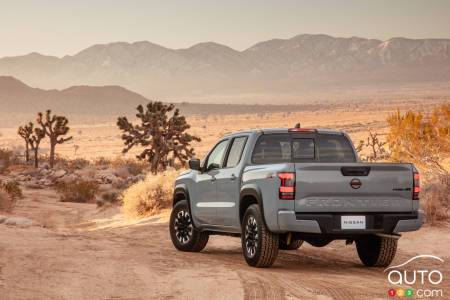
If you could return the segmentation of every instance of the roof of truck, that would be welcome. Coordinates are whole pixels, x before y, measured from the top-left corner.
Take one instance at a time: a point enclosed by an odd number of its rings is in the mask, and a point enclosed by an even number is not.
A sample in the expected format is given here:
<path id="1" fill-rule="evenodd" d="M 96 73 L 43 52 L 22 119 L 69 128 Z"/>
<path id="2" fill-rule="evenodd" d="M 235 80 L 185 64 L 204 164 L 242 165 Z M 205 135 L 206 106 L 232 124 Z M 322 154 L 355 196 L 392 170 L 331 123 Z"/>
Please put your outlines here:
<path id="1" fill-rule="evenodd" d="M 267 128 L 263 129 L 258 129 L 244 130 L 231 133 L 228 134 L 223 137 L 227 137 L 232 136 L 243 134 L 247 134 L 259 132 L 263 132 L 264 134 L 277 133 L 286 133 L 292 128 Z M 337 134 L 343 134 L 344 132 L 342 131 L 330 129 L 326 129 L 316 128 L 316 129 L 318 133 Z"/>

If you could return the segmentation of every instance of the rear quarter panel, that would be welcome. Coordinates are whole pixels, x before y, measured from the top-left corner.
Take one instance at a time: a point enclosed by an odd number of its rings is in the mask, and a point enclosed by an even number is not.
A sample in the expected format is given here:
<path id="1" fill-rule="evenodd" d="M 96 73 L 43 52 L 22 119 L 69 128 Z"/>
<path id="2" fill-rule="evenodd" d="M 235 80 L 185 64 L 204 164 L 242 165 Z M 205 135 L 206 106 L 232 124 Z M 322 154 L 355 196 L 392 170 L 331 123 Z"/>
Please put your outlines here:
<path id="1" fill-rule="evenodd" d="M 294 210 L 294 200 L 279 200 L 279 194 L 280 180 L 277 174 L 280 172 L 294 172 L 294 163 L 283 163 L 281 164 L 254 165 L 245 167 L 242 178 L 242 186 L 244 187 L 248 185 L 256 185 L 260 190 L 262 199 L 264 217 L 266 224 L 271 231 L 279 231 L 278 220 L 278 210 Z"/>

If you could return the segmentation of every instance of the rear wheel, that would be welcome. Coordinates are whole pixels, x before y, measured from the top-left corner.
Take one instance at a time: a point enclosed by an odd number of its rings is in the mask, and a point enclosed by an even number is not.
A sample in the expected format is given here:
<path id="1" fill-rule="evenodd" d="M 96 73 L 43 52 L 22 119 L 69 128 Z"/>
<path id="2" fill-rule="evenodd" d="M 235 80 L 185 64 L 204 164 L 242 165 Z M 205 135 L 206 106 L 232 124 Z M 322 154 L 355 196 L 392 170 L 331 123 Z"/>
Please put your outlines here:
<path id="1" fill-rule="evenodd" d="M 397 239 L 390 238 L 386 237 L 372 236 L 368 236 L 356 240 L 356 246 L 359 257 L 362 262 L 365 266 L 374 267 L 385 267 L 389 265 L 395 257 L 397 246 Z"/>
<path id="2" fill-rule="evenodd" d="M 170 231 L 171 239 L 174 245 L 178 250 L 190 252 L 198 252 L 202 250 L 206 245 L 210 236 L 207 233 L 201 232 L 195 229 L 189 210 L 188 204 L 186 200 L 182 200 L 175 204 L 171 214 L 170 221 Z"/>
<path id="3" fill-rule="evenodd" d="M 250 266 L 259 267 L 270 267 L 274 262 L 278 254 L 279 242 L 279 235 L 270 232 L 264 223 L 262 214 L 258 205 L 257 204 L 253 204 L 246 210 L 242 224 L 242 243 L 243 253 L 246 261 Z"/>

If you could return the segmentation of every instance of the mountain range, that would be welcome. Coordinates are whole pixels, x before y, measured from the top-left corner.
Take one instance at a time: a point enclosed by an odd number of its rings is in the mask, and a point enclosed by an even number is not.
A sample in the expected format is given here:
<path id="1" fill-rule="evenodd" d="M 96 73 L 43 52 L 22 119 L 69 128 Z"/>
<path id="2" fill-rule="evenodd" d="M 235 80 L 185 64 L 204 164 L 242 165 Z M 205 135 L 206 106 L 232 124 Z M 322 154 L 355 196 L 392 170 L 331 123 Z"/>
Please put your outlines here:
<path id="1" fill-rule="evenodd" d="M 15 121 L 19 115 L 34 118 L 37 112 L 42 112 L 50 108 L 55 113 L 70 116 L 71 120 L 95 122 L 99 123 L 115 121 L 118 116 L 125 116 L 133 117 L 136 113 L 136 107 L 140 104 L 144 105 L 150 101 L 141 95 L 119 86 L 74 86 L 61 90 L 53 89 L 49 90 L 33 88 L 11 76 L 0 76 L 0 126 L 7 126 L 16 125 Z M 269 112 L 286 112 L 286 105 L 273 105 L 269 106 L 257 105 L 241 105 L 194 103 L 181 102 L 175 105 L 185 115 L 199 114 L 206 116 L 210 114 L 264 113 Z M 319 109 L 322 104 L 289 105 L 289 111 L 301 110 L 306 111 Z"/>
<path id="2" fill-rule="evenodd" d="M 72 56 L 65 56 L 61 58 L 34 53 L 22 56 L 0 58 L 0 75 L 14 76 L 32 86 L 47 89 L 62 89 L 61 93 L 69 94 L 80 87 L 67 89 L 68 87 L 85 85 L 98 86 L 110 85 L 114 92 L 121 93 L 121 86 L 153 99 L 175 100 L 188 100 L 219 95 L 224 97 L 243 94 L 285 94 L 296 95 L 304 93 L 312 94 L 335 88 L 350 89 L 361 87 L 369 87 L 376 88 L 386 86 L 409 85 L 450 81 L 450 39 L 417 39 L 393 38 L 385 41 L 355 37 L 347 38 L 337 38 L 326 35 L 316 35 L 302 34 L 289 39 L 274 39 L 258 43 L 243 51 L 238 51 L 226 46 L 210 42 L 197 44 L 187 49 L 170 49 L 146 41 L 131 43 L 120 42 L 92 46 Z"/>

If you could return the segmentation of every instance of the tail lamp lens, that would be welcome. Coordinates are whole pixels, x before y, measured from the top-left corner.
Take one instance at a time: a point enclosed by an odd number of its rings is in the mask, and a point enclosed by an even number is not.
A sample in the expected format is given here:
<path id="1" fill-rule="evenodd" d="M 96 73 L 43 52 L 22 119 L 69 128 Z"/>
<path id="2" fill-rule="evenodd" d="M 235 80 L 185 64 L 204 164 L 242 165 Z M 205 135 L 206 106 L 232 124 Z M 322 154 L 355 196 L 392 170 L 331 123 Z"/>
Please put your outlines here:
<path id="1" fill-rule="evenodd" d="M 413 189 L 413 200 L 419 200 L 420 186 L 420 177 L 419 173 L 413 173 L 413 180 L 414 184 Z"/>
<path id="2" fill-rule="evenodd" d="M 279 190 L 279 198 L 282 199 L 288 200 L 289 199 L 294 199 L 295 195 L 295 173 L 290 172 L 288 173 L 279 173 L 278 176 L 280 178 L 281 182 Z"/>

